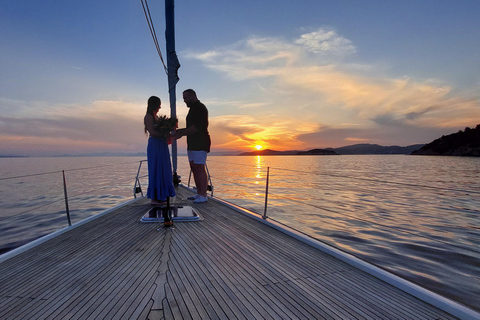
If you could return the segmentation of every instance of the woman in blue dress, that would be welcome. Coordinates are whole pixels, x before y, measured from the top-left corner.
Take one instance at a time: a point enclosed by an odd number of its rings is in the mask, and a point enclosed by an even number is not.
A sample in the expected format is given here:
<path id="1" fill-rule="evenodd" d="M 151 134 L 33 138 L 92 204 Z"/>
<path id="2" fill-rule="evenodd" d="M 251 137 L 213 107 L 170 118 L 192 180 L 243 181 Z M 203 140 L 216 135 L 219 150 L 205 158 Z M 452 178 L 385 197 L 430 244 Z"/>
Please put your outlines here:
<path id="1" fill-rule="evenodd" d="M 149 135 L 147 150 L 148 170 L 148 174 L 149 182 L 147 192 L 147 197 L 151 199 L 151 205 L 164 205 L 167 198 L 175 196 L 175 190 L 173 184 L 171 163 L 167 140 L 167 136 L 169 133 L 159 131 L 155 129 L 155 124 L 158 120 L 157 114 L 161 106 L 161 99 L 155 96 L 151 96 L 148 100 L 147 111 L 145 117 L 144 116 L 145 133 Z"/>

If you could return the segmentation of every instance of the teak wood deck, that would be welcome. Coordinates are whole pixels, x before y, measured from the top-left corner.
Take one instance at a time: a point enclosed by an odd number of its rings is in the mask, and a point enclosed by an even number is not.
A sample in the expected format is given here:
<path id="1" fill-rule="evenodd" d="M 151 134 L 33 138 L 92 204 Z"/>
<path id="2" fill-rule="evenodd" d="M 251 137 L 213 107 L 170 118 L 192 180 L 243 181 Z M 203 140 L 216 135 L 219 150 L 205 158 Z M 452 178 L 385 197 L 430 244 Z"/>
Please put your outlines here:
<path id="1" fill-rule="evenodd" d="M 159 224 L 138 222 L 150 207 L 148 199 L 140 199 L 45 242 L 0 264 L 0 319 L 286 319 L 456 319 L 450 315 L 370 275 L 215 201 L 196 205 L 186 199 L 191 191 L 180 187 L 177 191 L 176 204 L 193 206 L 203 219 L 197 222 L 176 222 L 173 228 L 159 228 Z"/>

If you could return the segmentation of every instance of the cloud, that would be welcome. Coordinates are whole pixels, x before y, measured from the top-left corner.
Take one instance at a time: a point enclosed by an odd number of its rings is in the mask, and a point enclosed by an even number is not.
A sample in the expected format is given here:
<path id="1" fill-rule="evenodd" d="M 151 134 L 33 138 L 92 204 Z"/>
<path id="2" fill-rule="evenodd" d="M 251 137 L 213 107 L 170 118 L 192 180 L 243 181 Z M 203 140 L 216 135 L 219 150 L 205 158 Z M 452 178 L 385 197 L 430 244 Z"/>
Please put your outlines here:
<path id="1" fill-rule="evenodd" d="M 335 31 L 322 28 L 317 31 L 301 35 L 300 38 L 295 41 L 296 44 L 303 45 L 307 51 L 319 54 L 337 55 L 344 56 L 350 55 L 356 52 L 356 48 L 353 46 L 351 41 L 338 35 Z"/>
<path id="2" fill-rule="evenodd" d="M 279 150 L 324 147 L 339 147 L 354 143 L 364 142 L 388 145 L 404 145 L 429 142 L 438 137 L 480 123 L 480 100 L 477 92 L 463 92 L 441 79 L 418 79 L 407 76 L 389 78 L 387 65 L 358 61 L 356 44 L 332 29 L 325 27 L 291 38 L 252 36 L 229 45 L 202 52 L 184 52 L 182 57 L 192 59 L 223 76 L 223 81 L 239 92 L 233 99 L 222 98 L 222 92 L 216 92 L 202 100 L 209 109 L 213 149 L 244 149 L 256 144 Z M 48 104 L 38 101 L 22 101 L 0 98 L 0 149 L 4 152 L 24 149 L 35 150 L 50 147 L 52 153 L 76 153 L 102 151 L 123 151 L 134 152 L 145 151 L 147 140 L 143 130 L 143 118 L 146 107 L 146 101 L 98 100 L 82 104 Z M 189 109 L 181 107 L 177 111 L 180 127 L 185 126 L 185 116 Z M 168 103 L 164 102 L 160 113 L 170 115 Z M 186 142 L 183 138 L 178 144 L 183 148 Z"/>
<path id="3" fill-rule="evenodd" d="M 414 79 L 407 76 L 400 78 L 385 76 L 385 66 L 366 65 L 360 61 L 354 61 L 356 49 L 352 41 L 327 28 L 321 28 L 316 31 L 306 33 L 293 40 L 288 40 L 280 38 L 254 37 L 204 53 L 188 53 L 188 57 L 202 62 L 205 66 L 222 74 L 232 81 L 253 81 L 263 88 L 262 95 L 257 96 L 255 100 L 245 101 L 244 105 L 260 104 L 261 110 L 249 111 L 257 116 L 250 125 L 258 124 L 260 120 L 268 115 L 268 123 L 264 124 L 278 134 L 278 124 L 283 122 L 291 124 L 283 127 L 281 140 L 306 144 L 321 143 L 328 140 L 335 146 L 345 145 L 345 141 L 365 141 L 377 139 L 382 136 L 391 136 L 388 131 L 402 135 L 402 131 L 392 130 L 392 126 L 413 132 L 420 132 L 427 137 L 431 136 L 430 132 L 448 131 L 452 128 L 476 125 L 480 120 L 480 100 L 478 96 L 471 96 L 437 79 Z M 320 127 L 338 128 L 334 132 L 338 139 L 334 141 L 315 131 Z M 319 141 L 308 140 L 297 131 L 299 127 L 309 128 Z M 353 123 L 368 131 L 360 130 L 346 131 L 341 125 L 346 122 Z M 412 142 L 419 143 L 419 138 L 406 133 Z M 234 113 L 241 114 L 241 110 L 235 109 Z M 266 129 L 262 134 L 267 135 Z"/>
<path id="4" fill-rule="evenodd" d="M 242 116 L 229 115 L 225 116 L 212 117 L 209 122 L 209 130 L 212 137 L 214 138 L 215 144 L 221 148 L 226 148 L 239 145 L 251 144 L 255 140 L 253 136 L 258 133 L 263 131 L 260 125 L 256 123 L 255 119 L 249 116 Z"/>
<path id="5" fill-rule="evenodd" d="M 296 138 L 304 145 L 319 147 L 319 148 L 338 147 L 361 143 L 369 143 L 387 146 L 395 145 L 404 146 L 428 143 L 445 134 L 445 132 L 442 128 L 420 127 L 406 125 L 402 126 L 394 126 L 389 128 L 389 130 L 380 130 L 375 127 L 325 127 L 315 132 L 300 135 Z"/>
<path id="6" fill-rule="evenodd" d="M 240 41 L 230 46 L 206 53 L 202 53 L 188 52 L 184 54 L 186 58 L 199 60 L 208 67 L 219 72 L 223 73 L 233 80 L 237 81 L 260 78 L 264 78 L 277 75 L 278 69 L 293 63 L 298 56 L 298 47 L 292 44 L 288 44 L 277 39 L 271 38 L 261 38 L 253 37 L 249 39 Z"/>
<path id="7" fill-rule="evenodd" d="M 204 102 L 208 107 L 212 107 L 217 109 L 221 108 L 225 108 L 231 111 L 233 109 L 259 109 L 267 105 L 267 103 L 263 102 L 247 102 L 239 100 L 223 100 L 216 98 L 217 99 L 213 99 L 205 100 Z"/>
<path id="8" fill-rule="evenodd" d="M 302 123 L 302 126 L 297 126 L 297 119 L 275 119 L 268 115 L 255 117 L 247 115 L 228 115 L 214 117 L 210 119 L 210 123 L 209 130 L 213 140 L 218 147 L 225 148 L 231 147 L 240 148 L 254 147 L 257 143 L 267 148 L 282 146 L 283 148 L 288 147 L 296 149 L 303 147 L 296 138 L 300 134 L 318 129 L 318 125 L 314 123 Z"/>
<path id="9" fill-rule="evenodd" d="M 96 101 L 86 105 L 59 105 L 52 107 L 44 107 L 43 113 L 33 113 L 28 118 L 21 115 L 0 115 L 0 144 L 3 154 L 8 150 L 27 149 L 31 152 L 40 152 L 41 149 L 46 148 L 51 152 L 71 153 L 75 154 L 84 152 L 103 151 L 125 151 L 136 152 L 143 151 L 146 146 L 146 137 L 143 131 L 143 116 L 145 112 L 144 104 L 131 103 L 120 101 Z"/>

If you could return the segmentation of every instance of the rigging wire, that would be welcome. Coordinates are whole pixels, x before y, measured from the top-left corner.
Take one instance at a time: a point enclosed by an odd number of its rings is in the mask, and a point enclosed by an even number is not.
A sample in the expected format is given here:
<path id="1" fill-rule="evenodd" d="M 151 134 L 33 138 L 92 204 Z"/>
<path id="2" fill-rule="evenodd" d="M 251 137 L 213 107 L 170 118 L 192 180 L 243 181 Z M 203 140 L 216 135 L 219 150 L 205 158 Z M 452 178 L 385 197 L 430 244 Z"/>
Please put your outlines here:
<path id="1" fill-rule="evenodd" d="M 393 181 L 383 180 L 372 178 L 358 177 L 350 175 L 342 174 L 316 172 L 291 169 L 289 169 L 278 167 L 270 167 L 270 169 L 293 172 L 296 173 L 311 176 L 312 174 L 322 176 L 342 178 L 372 182 L 375 182 L 388 184 L 405 186 L 418 188 L 422 188 L 436 190 L 448 191 L 464 193 L 476 194 L 480 194 L 480 191 L 469 189 L 467 190 L 454 188 L 433 186 L 429 185 L 413 184 L 413 183 Z M 209 158 L 208 162 L 213 162 L 229 164 L 229 165 L 233 164 L 241 166 L 258 168 L 255 166 L 245 164 L 226 162 L 215 160 L 210 160 Z"/>
<path id="2" fill-rule="evenodd" d="M 46 203 L 46 204 L 35 207 L 33 207 L 24 211 L 18 213 L 3 217 L 0 217 L 0 221 L 2 221 L 16 217 L 26 213 L 32 212 L 32 211 L 46 207 L 58 202 L 63 201 L 65 201 L 64 200 L 63 196 L 62 198 Z"/>
<path id="3" fill-rule="evenodd" d="M 313 204 L 309 203 L 289 197 L 287 197 L 273 193 L 268 194 L 271 198 L 288 200 L 299 204 L 309 206 L 321 210 L 345 216 L 347 216 L 353 220 L 356 220 L 375 225 L 382 227 L 386 229 L 392 229 L 398 231 L 402 233 L 416 236 L 422 238 L 427 239 L 434 242 L 440 243 L 460 249 L 465 251 L 465 247 L 460 246 L 440 239 L 435 238 L 431 236 L 420 234 L 416 232 L 403 228 L 388 225 L 367 219 L 359 217 L 350 213 L 344 211 L 340 212 L 326 207 Z M 267 218 L 288 227 L 308 236 L 315 238 L 304 231 L 298 229 L 290 225 L 288 225 L 278 220 L 271 216 Z M 242 184 L 235 181 L 232 181 L 215 176 L 214 178 L 218 180 L 230 182 L 233 185 L 242 186 Z M 480 253 L 480 251 L 473 248 L 467 249 L 476 253 Z"/>
<path id="4" fill-rule="evenodd" d="M 449 188 L 445 188 L 422 185 L 418 185 L 389 181 L 343 175 L 314 172 L 307 172 L 298 170 L 272 167 L 275 170 L 294 172 L 300 174 L 313 174 L 331 176 L 335 177 L 348 178 L 374 182 L 378 182 L 390 184 L 397 184 L 412 187 L 418 187 L 422 188 L 444 190 L 458 192 L 463 192 L 475 194 L 479 192 L 472 190 L 464 190 Z M 342 212 L 342 214 L 348 216 L 353 219 L 390 229 L 395 229 L 403 233 L 418 236 L 432 241 L 441 243 L 463 249 L 465 249 L 460 246 L 453 244 L 431 237 L 407 230 L 403 228 L 398 228 L 355 216 L 346 212 Z M 304 202 L 300 200 L 272 193 L 274 198 L 288 200 L 312 207 L 318 209 L 338 214 L 341 212 L 339 212 L 326 207 Z M 60 173 L 63 171 L 53 171 L 34 174 L 29 174 L 21 176 L 9 177 L 0 178 L 0 181 L 13 179 Z M 102 165 L 69 169 L 64 171 L 74 171 L 94 169 L 114 166 L 114 164 L 109 164 L 107 165 Z M 35 208 L 27 209 L 26 211 L 13 215 L 16 216 L 30 212 L 37 209 L 42 208 L 63 200 L 63 198 L 40 206 Z M 231 165 L 233 164 L 245 167 L 250 167 L 258 169 L 258 167 L 256 166 L 221 161 L 209 160 L 211 162 L 225 163 Z M 234 185 L 242 185 L 236 181 L 230 181 L 222 177 L 214 176 L 218 180 L 229 182 Z M 91 191 L 87 191 L 76 194 L 76 197 L 91 193 Z M 132 163 L 138 161 L 128 161 L 120 163 L 122 165 Z M 278 222 L 280 222 L 270 216 L 269 218 Z M 480 251 L 473 250 L 474 252 L 479 253 Z"/>
<path id="5" fill-rule="evenodd" d="M 429 240 L 440 243 L 455 247 L 464 250 L 466 248 L 449 242 L 426 235 L 421 234 L 409 230 L 404 228 L 400 228 L 396 226 L 392 226 L 381 223 L 367 219 L 361 218 L 355 215 L 344 212 L 340 212 L 325 207 L 312 204 L 286 197 L 278 195 L 273 195 L 278 199 L 283 199 L 287 200 L 312 207 L 318 209 L 326 211 L 337 214 L 340 214 L 352 218 L 352 220 L 356 220 L 375 225 L 383 227 L 387 229 L 392 229 L 404 233 L 412 235 Z M 480 253 L 480 251 L 473 248 L 468 249 L 476 253 Z M 277 222 L 282 223 L 274 218 L 270 217 L 268 218 Z"/>
<path id="6" fill-rule="evenodd" d="M 126 164 L 136 163 L 139 161 L 125 161 L 127 162 L 123 162 L 114 164 L 108 164 L 95 166 L 76 168 L 62 170 L 46 172 L 41 173 L 29 174 L 19 176 L 1 177 L 0 176 L 0 181 L 7 180 L 37 176 L 44 175 L 59 173 L 62 173 L 62 171 L 69 172 L 73 171 L 86 170 L 100 168 L 107 167 L 111 167 Z M 144 161 L 146 160 L 141 160 Z"/>
<path id="7" fill-rule="evenodd" d="M 60 199 L 49 202 L 43 205 L 38 205 L 40 206 L 30 208 L 24 211 L 18 213 L 3 217 L 0 217 L 0 221 L 2 221 L 28 213 L 51 205 L 65 200 L 63 195 L 64 194 L 60 195 Z M 79 200 L 78 197 L 81 196 L 88 194 L 91 194 L 98 191 L 99 190 L 111 189 L 111 186 L 104 186 L 106 187 L 96 188 L 94 191 L 90 190 L 83 192 L 75 194 L 69 196 L 69 200 L 72 201 Z M 82 210 L 80 209 L 73 209 L 75 210 L 70 210 L 70 212 L 74 212 Z M 124 186 L 129 186 L 129 184 L 124 184 Z M 122 186 L 119 184 L 117 184 L 117 186 Z M 87 210 L 91 210 L 93 209 L 89 209 Z M 33 217 L 31 218 L 35 218 L 37 217 Z M 74 198 L 76 197 L 77 199 Z"/>
<path id="8" fill-rule="evenodd" d="M 24 211 L 4 217 L 0 217 L 0 221 L 6 220 L 15 217 L 46 207 L 64 200 L 64 196 L 60 195 L 60 199 L 49 202 L 45 204 L 30 208 Z M 71 195 L 69 197 L 70 200 L 79 200 L 74 198 L 77 197 L 96 192 L 99 190 L 111 189 L 111 186 L 103 186 L 105 187 L 97 188 L 94 191 L 90 190 Z M 105 166 L 100 166 L 85 168 L 71 169 L 67 171 L 81 170 L 86 169 L 93 169 L 108 166 L 113 166 L 111 165 L 103 165 Z M 40 175 L 52 173 L 60 173 L 63 171 L 55 171 L 57 172 L 52 172 L 22 176 L 23 177 L 27 177 Z M 130 185 L 125 182 L 123 185 L 128 186 Z M 75 211 L 79 211 L 79 209 L 71 210 L 71 212 Z M 117 183 L 117 187 L 122 185 Z M 126 179 L 123 180 L 127 181 Z M 11 177 L 14 178 L 16 177 Z"/>
<path id="9" fill-rule="evenodd" d="M 148 5 L 147 0 L 141 0 L 142 5 L 149 29 L 151 34 L 157 51 L 164 67 L 164 69 L 167 75 L 168 75 L 168 70 L 166 65 L 165 64 L 161 51 L 158 40 L 153 23 Z"/>

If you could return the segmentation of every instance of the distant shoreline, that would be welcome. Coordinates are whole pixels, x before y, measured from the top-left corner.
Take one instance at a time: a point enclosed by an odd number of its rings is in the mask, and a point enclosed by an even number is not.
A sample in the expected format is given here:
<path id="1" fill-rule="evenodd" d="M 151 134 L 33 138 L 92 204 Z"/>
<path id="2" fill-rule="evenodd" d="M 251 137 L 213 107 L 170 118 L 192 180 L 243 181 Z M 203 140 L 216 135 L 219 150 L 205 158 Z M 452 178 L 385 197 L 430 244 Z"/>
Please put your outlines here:
<path id="1" fill-rule="evenodd" d="M 260 155 L 264 156 L 287 155 L 351 155 L 374 154 L 411 154 L 413 150 L 418 150 L 426 144 L 420 144 L 403 147 L 397 146 L 382 146 L 374 144 L 357 144 L 338 148 L 319 148 L 308 150 L 297 150 L 279 151 L 267 149 L 248 152 L 220 151 L 213 151 L 208 154 L 211 156 L 256 156 Z M 148 155 L 144 152 L 131 153 L 113 152 L 106 152 L 104 153 L 69 154 L 49 155 L 0 155 L 0 158 L 18 158 L 41 157 L 57 158 L 64 157 L 146 157 Z M 177 156 L 186 156 L 186 153 L 181 153 Z"/>
<path id="2" fill-rule="evenodd" d="M 214 151 L 209 153 L 210 156 L 245 156 L 308 155 L 392 155 L 423 155 L 446 156 L 465 156 L 480 157 L 480 124 L 473 129 L 468 127 L 463 131 L 444 136 L 427 144 L 416 144 L 403 147 L 401 146 L 383 146 L 375 144 L 358 144 L 335 148 L 319 148 L 308 150 L 294 150 L 280 151 L 268 149 L 245 152 L 224 150 L 226 151 Z M 147 157 L 146 152 L 129 153 L 123 152 L 90 153 L 73 155 L 72 154 L 52 155 L 0 155 L 1 158 L 57 157 Z M 177 155 L 180 156 L 186 156 L 185 152 Z"/>
<path id="3" fill-rule="evenodd" d="M 358 144 L 337 148 L 333 148 L 313 149 L 305 151 L 298 150 L 282 151 L 271 150 L 269 149 L 241 153 L 240 156 L 261 155 L 267 156 L 274 155 L 358 155 L 377 154 L 381 155 L 392 154 L 399 154 L 410 155 L 414 151 L 419 149 L 425 145 L 423 144 L 417 144 L 404 147 L 398 146 L 382 146 L 375 144 Z"/>

